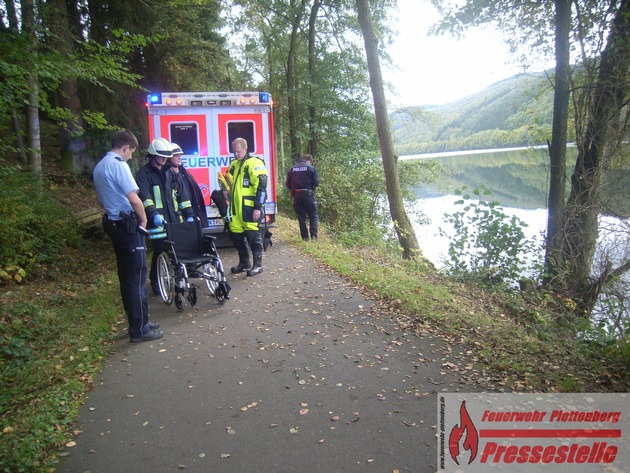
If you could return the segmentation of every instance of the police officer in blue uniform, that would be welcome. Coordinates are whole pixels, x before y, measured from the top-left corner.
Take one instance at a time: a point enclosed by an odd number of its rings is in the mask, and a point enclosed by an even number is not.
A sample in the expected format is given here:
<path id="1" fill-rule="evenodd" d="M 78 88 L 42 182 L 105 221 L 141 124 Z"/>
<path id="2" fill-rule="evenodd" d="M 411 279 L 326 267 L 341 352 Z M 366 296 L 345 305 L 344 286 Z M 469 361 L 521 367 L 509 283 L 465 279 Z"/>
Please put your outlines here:
<path id="1" fill-rule="evenodd" d="M 104 230 L 111 240 L 116 255 L 118 275 L 123 305 L 128 319 L 130 342 L 150 341 L 162 338 L 164 332 L 158 331 L 159 323 L 149 323 L 147 287 L 146 289 L 147 268 L 145 236 L 147 219 L 143 204 L 138 195 L 139 190 L 127 163 L 139 145 L 137 139 L 129 130 L 119 130 L 111 136 L 111 149 L 94 168 L 93 177 L 99 200 L 105 212 L 103 219 Z"/>
<path id="2" fill-rule="evenodd" d="M 315 196 L 315 188 L 319 185 L 320 181 L 317 171 L 313 165 L 313 158 L 309 153 L 302 156 L 300 161 L 288 170 L 285 186 L 290 189 L 295 211 L 299 224 L 301 237 L 305 241 L 309 241 L 309 230 L 311 240 L 316 240 L 318 235 L 318 215 L 317 202 Z M 306 221 L 307 215 L 309 220 L 309 225 L 307 229 Z"/>

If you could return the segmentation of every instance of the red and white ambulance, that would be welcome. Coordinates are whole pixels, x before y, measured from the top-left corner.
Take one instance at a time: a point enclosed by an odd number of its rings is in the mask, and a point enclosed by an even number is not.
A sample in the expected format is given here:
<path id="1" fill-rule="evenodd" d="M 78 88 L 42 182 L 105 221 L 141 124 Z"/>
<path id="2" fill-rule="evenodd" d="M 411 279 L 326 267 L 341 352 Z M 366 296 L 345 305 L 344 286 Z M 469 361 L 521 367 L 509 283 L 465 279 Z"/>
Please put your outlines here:
<path id="1" fill-rule="evenodd" d="M 231 148 L 232 141 L 238 137 L 245 138 L 249 146 L 248 150 L 251 155 L 263 159 L 269 173 L 267 200 L 265 204 L 266 219 L 268 224 L 274 223 L 277 209 L 277 195 L 276 184 L 277 172 L 275 152 L 272 96 L 267 92 L 164 92 L 149 94 L 147 101 L 150 140 L 161 137 L 178 144 L 183 149 L 182 164 L 195 178 L 203 194 L 209 219 L 209 225 L 212 233 L 222 233 L 224 226 L 224 222 L 210 197 L 212 191 L 219 188 L 217 172 L 225 172 L 234 158 Z"/>

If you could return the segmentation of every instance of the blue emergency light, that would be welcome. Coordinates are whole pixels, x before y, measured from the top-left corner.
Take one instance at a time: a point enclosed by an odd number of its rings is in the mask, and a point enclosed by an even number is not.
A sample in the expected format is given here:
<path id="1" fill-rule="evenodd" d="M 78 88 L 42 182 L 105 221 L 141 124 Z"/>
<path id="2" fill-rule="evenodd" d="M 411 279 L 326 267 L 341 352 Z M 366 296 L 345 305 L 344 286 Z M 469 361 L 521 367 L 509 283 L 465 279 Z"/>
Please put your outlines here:
<path id="1" fill-rule="evenodd" d="M 267 92 L 260 92 L 259 95 L 259 103 L 269 103 L 270 101 L 270 94 Z"/>
<path id="2" fill-rule="evenodd" d="M 152 104 L 161 104 L 162 100 L 161 99 L 161 94 L 157 93 L 155 93 L 149 95 L 149 103 Z"/>

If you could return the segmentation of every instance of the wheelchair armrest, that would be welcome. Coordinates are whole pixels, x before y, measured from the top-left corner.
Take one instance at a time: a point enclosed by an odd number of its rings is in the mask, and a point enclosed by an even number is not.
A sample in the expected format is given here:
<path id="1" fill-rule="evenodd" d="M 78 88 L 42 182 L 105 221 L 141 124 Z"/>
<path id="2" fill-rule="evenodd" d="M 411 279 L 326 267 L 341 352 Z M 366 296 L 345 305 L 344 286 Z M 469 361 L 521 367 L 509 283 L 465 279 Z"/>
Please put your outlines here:
<path id="1" fill-rule="evenodd" d="M 174 241 L 165 239 L 164 238 L 163 242 L 171 246 L 174 246 Z"/>
<path id="2" fill-rule="evenodd" d="M 203 234 L 203 239 L 214 240 L 218 239 L 217 238 L 216 236 L 209 234 Z"/>

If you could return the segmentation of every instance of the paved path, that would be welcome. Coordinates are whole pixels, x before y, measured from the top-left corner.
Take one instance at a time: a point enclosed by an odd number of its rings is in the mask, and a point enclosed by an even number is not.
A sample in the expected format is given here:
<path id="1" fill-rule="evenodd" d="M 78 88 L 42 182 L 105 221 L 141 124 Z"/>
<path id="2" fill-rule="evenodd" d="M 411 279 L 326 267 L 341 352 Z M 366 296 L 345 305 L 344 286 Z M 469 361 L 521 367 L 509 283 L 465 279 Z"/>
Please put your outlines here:
<path id="1" fill-rule="evenodd" d="M 428 473 L 436 471 L 436 392 L 477 390 L 464 383 L 450 364 L 458 354 L 430 334 L 418 336 L 402 331 L 387 314 L 379 314 L 377 304 L 365 299 L 355 287 L 277 239 L 263 258 L 264 271 L 260 276 L 228 275 L 232 287 L 231 300 L 222 306 L 205 293 L 194 310 L 187 306 L 182 313 L 153 296 L 150 302 L 151 320 L 160 322 L 166 335 L 162 340 L 129 345 L 126 333 L 120 336 L 95 388 L 80 412 L 76 445 L 68 449 L 57 471 L 63 473 L 274 472 L 326 472 L 405 472 Z M 219 249 L 226 268 L 236 264 L 237 256 L 233 249 Z"/>

